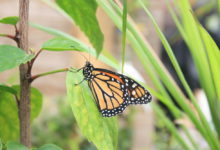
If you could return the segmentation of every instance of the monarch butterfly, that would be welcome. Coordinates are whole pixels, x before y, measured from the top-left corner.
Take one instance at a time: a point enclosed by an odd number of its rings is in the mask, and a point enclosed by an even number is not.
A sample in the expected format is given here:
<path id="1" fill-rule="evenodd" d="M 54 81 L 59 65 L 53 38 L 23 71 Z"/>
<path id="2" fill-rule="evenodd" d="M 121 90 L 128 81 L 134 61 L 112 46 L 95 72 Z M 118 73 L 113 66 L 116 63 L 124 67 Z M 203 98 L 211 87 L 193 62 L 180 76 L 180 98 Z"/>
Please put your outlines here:
<path id="1" fill-rule="evenodd" d="M 84 67 L 80 69 L 78 69 L 78 71 L 82 69 L 83 69 L 83 72 L 84 78 L 79 84 L 85 80 L 87 80 L 91 91 L 96 101 L 96 103 L 103 117 L 111 117 L 123 112 L 128 105 L 133 104 L 145 104 L 149 103 L 152 99 L 152 97 L 150 93 L 143 87 L 135 81 L 128 77 L 124 75 L 113 72 L 112 71 L 100 68 L 95 68 L 91 63 L 87 61 Z"/>

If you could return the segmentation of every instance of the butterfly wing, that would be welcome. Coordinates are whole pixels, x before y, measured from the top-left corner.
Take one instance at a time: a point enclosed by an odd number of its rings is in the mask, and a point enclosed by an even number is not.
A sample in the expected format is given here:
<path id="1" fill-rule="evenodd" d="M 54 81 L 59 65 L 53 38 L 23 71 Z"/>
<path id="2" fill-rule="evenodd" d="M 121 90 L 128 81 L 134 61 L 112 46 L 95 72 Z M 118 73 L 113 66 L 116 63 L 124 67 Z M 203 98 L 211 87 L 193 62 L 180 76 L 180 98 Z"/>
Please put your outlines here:
<path id="1" fill-rule="evenodd" d="M 128 93 L 128 89 L 127 89 L 123 86 L 124 82 L 118 75 L 119 74 L 103 69 L 94 69 L 92 73 L 94 77 L 88 81 L 89 86 L 96 101 L 97 106 L 98 104 L 99 109 L 104 117 L 109 117 L 117 115 L 118 113 L 122 113 L 125 109 L 128 104 L 129 97 Z"/>
<path id="2" fill-rule="evenodd" d="M 139 84 L 130 78 L 121 74 L 116 73 L 105 69 L 94 68 L 92 72 L 93 78 L 91 78 L 88 82 L 90 88 L 94 97 L 99 108 L 99 109 L 104 117 L 109 117 L 114 116 L 119 113 L 122 113 L 129 104 L 145 104 L 151 101 L 151 97 L 150 93 L 146 90 Z"/>
<path id="3" fill-rule="evenodd" d="M 151 94 L 142 86 L 138 83 L 132 79 L 126 76 L 122 75 L 122 79 L 124 80 L 126 88 L 128 89 L 128 93 L 130 98 L 128 102 L 128 104 L 146 104 L 150 102 L 151 102 L 152 98 Z"/>

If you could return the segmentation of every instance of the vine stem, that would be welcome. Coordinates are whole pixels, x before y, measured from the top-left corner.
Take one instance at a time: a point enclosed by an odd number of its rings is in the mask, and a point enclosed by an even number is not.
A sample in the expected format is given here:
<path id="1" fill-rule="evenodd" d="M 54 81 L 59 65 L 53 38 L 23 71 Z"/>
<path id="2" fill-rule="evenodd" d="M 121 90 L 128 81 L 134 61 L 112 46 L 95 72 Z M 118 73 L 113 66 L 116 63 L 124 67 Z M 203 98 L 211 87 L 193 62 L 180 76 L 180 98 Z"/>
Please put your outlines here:
<path id="1" fill-rule="evenodd" d="M 24 64 L 20 65 L 19 69 L 20 73 L 20 100 L 18 109 L 19 111 L 20 134 L 20 142 L 24 145 L 30 148 L 31 146 L 31 137 L 30 118 L 30 88 L 31 88 L 29 80 L 31 76 L 30 72 L 29 71 L 29 66 L 27 62 L 26 64 Z M 17 41 L 18 47 L 22 49 L 28 53 L 28 27 L 29 7 L 29 0 L 19 0 L 19 18 L 20 18 L 18 31 L 17 32 Z"/>
<path id="2" fill-rule="evenodd" d="M 31 82 L 36 79 L 40 77 L 45 76 L 52 74 L 55 74 L 56 73 L 69 71 L 69 68 L 62 68 L 64 69 L 60 69 L 52 71 L 39 74 L 35 75 L 32 76 L 30 80 L 30 82 Z"/>

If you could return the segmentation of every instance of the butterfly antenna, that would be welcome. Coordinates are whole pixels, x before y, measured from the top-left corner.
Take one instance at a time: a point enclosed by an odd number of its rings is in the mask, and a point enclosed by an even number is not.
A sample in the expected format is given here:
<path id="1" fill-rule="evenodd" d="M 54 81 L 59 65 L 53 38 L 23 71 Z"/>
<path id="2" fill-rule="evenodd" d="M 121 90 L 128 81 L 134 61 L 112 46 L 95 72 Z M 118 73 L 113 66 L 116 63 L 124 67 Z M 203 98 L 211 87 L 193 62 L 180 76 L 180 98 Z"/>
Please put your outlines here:
<path id="1" fill-rule="evenodd" d="M 78 86 L 79 85 L 84 81 L 86 80 L 84 79 L 78 83 L 74 84 L 74 86 Z"/>
<path id="2" fill-rule="evenodd" d="M 86 61 L 89 61 L 83 54 L 79 53 Z"/>
<path id="3" fill-rule="evenodd" d="M 89 63 L 91 59 L 91 50 L 89 48 Z"/>

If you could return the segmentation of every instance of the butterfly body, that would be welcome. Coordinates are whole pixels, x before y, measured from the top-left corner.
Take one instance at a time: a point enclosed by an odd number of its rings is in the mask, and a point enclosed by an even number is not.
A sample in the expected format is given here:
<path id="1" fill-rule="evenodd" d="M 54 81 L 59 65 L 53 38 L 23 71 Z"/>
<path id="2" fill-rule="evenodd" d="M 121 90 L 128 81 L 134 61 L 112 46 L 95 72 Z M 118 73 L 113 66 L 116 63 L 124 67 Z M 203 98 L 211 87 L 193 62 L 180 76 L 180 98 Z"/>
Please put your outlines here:
<path id="1" fill-rule="evenodd" d="M 151 101 L 152 97 L 148 91 L 135 81 L 128 77 L 124 75 L 104 69 L 98 68 L 93 67 L 93 66 L 90 62 L 86 62 L 86 65 L 83 67 L 83 71 L 84 79 L 88 81 L 88 84 L 93 95 L 96 101 L 96 103 L 99 109 L 103 116 L 104 117 L 111 117 L 123 112 L 128 105 L 133 104 L 146 104 Z"/>

